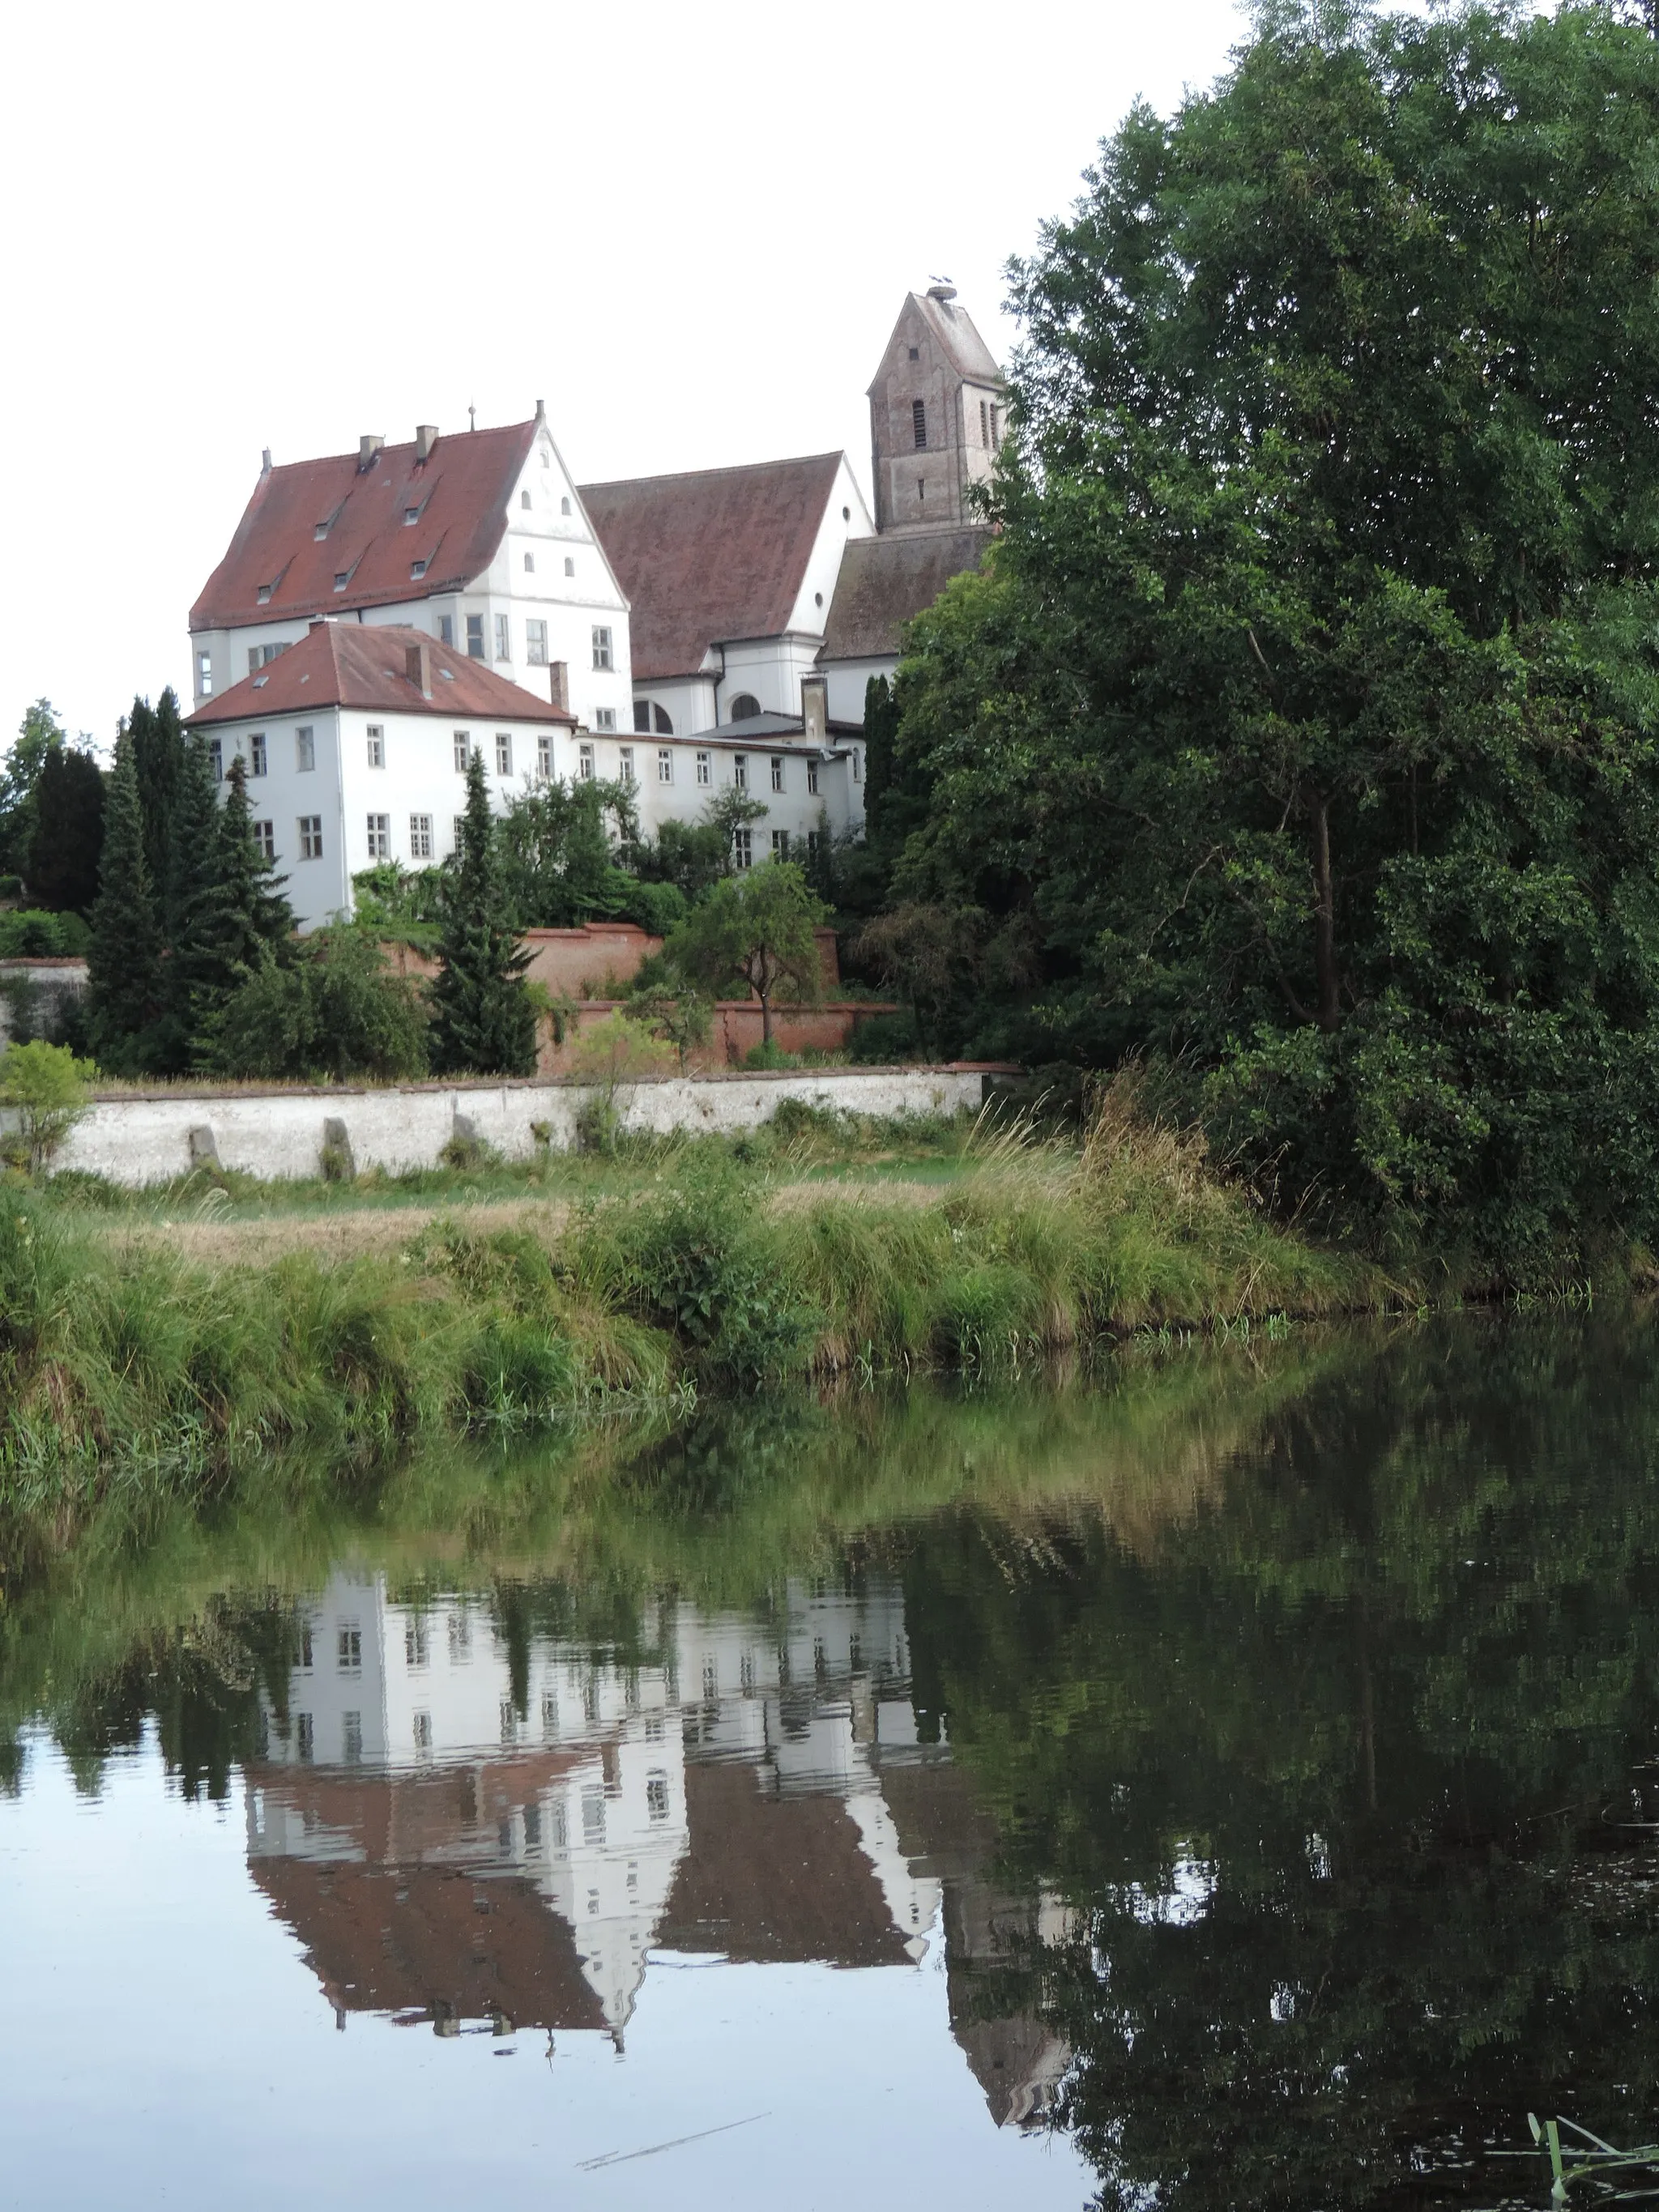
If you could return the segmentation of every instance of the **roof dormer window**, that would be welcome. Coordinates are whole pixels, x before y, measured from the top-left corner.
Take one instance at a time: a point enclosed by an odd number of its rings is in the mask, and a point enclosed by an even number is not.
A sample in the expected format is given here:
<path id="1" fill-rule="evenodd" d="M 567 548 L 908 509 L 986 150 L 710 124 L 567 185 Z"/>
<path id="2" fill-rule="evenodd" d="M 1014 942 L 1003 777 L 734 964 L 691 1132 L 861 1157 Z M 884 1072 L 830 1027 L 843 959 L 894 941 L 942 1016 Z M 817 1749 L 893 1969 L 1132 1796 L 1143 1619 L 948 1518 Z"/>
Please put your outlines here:
<path id="1" fill-rule="evenodd" d="M 425 575 L 428 564 L 426 559 L 418 559 L 411 562 L 410 570 L 410 580 L 418 580 Z"/>
<path id="2" fill-rule="evenodd" d="M 344 503 L 343 500 L 327 515 L 314 525 L 313 538 L 315 541 L 319 542 L 326 538 L 338 518 Z"/>
<path id="3" fill-rule="evenodd" d="M 264 688 L 268 682 L 269 678 L 265 674 L 260 674 L 252 679 L 252 689 Z"/>
<path id="4" fill-rule="evenodd" d="M 258 586 L 257 601 L 259 605 L 268 605 L 271 598 L 273 587 L 271 584 L 263 584 Z"/>
<path id="5" fill-rule="evenodd" d="M 337 592 L 344 591 L 350 581 L 351 569 L 343 571 L 336 573 L 333 582 L 333 588 Z"/>

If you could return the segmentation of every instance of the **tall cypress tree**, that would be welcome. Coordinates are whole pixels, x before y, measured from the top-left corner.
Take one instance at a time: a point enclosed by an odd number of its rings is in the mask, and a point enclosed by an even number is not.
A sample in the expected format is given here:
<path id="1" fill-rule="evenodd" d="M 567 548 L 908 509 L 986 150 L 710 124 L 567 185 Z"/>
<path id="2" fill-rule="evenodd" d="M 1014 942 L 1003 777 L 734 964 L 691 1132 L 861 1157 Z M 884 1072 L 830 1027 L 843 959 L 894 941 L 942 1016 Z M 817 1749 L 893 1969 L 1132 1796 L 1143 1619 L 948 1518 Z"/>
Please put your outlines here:
<path id="1" fill-rule="evenodd" d="M 148 862 L 134 738 L 125 725 L 118 737 L 107 796 L 99 896 L 94 908 L 89 954 L 89 1040 L 97 1060 L 112 1073 L 135 1074 L 154 1071 L 156 1027 L 164 1010 L 165 982 L 161 939 Z"/>
<path id="2" fill-rule="evenodd" d="M 281 959 L 295 933 L 295 918 L 272 863 L 266 860 L 253 836 L 244 762 L 234 757 L 227 777 L 228 794 L 212 825 L 210 862 L 192 897 L 174 958 L 189 980 L 185 1001 L 192 1063 L 210 1065 L 216 1057 L 220 1024 L 229 1000 L 241 984 L 264 965 L 267 954 Z"/>
<path id="3" fill-rule="evenodd" d="M 185 766 L 185 738 L 176 696 L 170 687 L 163 690 L 154 708 L 146 699 L 136 698 L 126 726 L 131 738 L 144 831 L 146 866 L 155 896 L 164 903 L 171 872 L 171 856 L 173 847 L 173 818 Z"/>
<path id="4" fill-rule="evenodd" d="M 53 747 L 46 753 L 34 791 L 34 823 L 25 871 L 30 903 L 52 910 L 88 914 L 98 895 L 105 797 L 104 777 L 91 753 L 64 745 Z"/>
<path id="5" fill-rule="evenodd" d="M 163 937 L 167 949 L 166 1012 L 156 1035 L 156 1063 L 164 1073 L 183 1073 L 191 1066 L 192 1041 L 222 972 L 216 927 L 220 898 L 220 811 L 208 742 L 198 732 L 183 743 L 174 786 L 164 819 L 166 872 L 161 902 Z"/>
<path id="6" fill-rule="evenodd" d="M 466 807 L 458 862 L 445 888 L 440 955 L 442 965 L 434 986 L 433 1063 L 439 1073 L 529 1074 L 536 1064 L 536 1020 L 522 976 L 529 959 L 506 920 L 497 844 L 481 753 L 475 748 L 468 762 Z"/>

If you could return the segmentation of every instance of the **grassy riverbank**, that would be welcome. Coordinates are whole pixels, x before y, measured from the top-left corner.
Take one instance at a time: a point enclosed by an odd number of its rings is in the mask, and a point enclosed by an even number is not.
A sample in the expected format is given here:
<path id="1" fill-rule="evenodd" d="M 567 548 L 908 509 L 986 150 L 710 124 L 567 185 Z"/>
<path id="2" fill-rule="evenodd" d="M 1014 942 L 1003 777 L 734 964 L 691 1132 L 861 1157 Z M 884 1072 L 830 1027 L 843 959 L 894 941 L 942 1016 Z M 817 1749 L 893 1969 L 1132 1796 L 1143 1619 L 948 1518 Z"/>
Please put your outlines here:
<path id="1" fill-rule="evenodd" d="M 959 1128 L 848 1132 L 804 1113 L 762 1139 L 679 1141 L 593 1162 L 554 1158 L 517 1177 L 484 1164 L 434 1190 L 432 1177 L 298 1192 L 189 1188 L 131 1205 L 77 1184 L 7 1191 L 0 1216 L 0 1510 L 70 1530 L 112 1487 L 158 1498 L 210 1491 L 248 1458 L 292 1445 L 362 1468 L 415 1440 L 469 1430 L 511 1434 L 570 1418 L 799 1378 L 963 1370 L 1002 1375 L 1143 1328 L 1212 1327 L 1377 1308 L 1395 1294 L 1376 1270 L 1316 1249 L 1272 1224 L 1207 1167 L 1194 1144 L 1109 1106 L 1082 1146 Z"/>

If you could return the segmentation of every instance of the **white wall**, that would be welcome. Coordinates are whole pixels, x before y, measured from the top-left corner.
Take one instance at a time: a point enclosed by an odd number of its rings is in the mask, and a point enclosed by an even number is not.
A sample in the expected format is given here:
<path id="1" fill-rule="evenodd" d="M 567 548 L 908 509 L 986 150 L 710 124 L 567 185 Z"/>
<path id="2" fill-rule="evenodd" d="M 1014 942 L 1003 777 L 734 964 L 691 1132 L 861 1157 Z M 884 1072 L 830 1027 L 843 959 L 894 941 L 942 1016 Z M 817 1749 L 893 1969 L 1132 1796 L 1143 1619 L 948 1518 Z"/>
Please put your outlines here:
<path id="1" fill-rule="evenodd" d="M 99 1100 L 72 1130 L 53 1164 L 136 1188 L 182 1176 L 191 1167 L 191 1130 L 202 1125 L 211 1130 L 222 1166 L 269 1179 L 313 1178 L 319 1171 L 325 1119 L 343 1120 L 358 1171 L 377 1166 L 392 1173 L 434 1165 L 464 1117 L 476 1134 L 510 1159 L 532 1159 L 537 1151 L 533 1124 L 547 1125 L 556 1149 L 573 1149 L 580 1111 L 598 1094 L 587 1087 L 550 1080 L 499 1085 L 140 1097 Z M 668 1078 L 639 1085 L 617 1099 L 624 1127 L 642 1132 L 732 1133 L 764 1124 L 787 1097 L 838 1110 L 885 1118 L 952 1113 L 982 1103 L 985 1079 L 979 1073 L 896 1068 Z M 15 1114 L 0 1113 L 0 1127 L 15 1126 Z"/>
<path id="2" fill-rule="evenodd" d="M 863 726 L 866 685 L 872 676 L 883 675 L 891 684 L 898 666 L 898 655 L 822 663 L 819 671 L 827 682 L 827 712 L 830 720 Z"/>

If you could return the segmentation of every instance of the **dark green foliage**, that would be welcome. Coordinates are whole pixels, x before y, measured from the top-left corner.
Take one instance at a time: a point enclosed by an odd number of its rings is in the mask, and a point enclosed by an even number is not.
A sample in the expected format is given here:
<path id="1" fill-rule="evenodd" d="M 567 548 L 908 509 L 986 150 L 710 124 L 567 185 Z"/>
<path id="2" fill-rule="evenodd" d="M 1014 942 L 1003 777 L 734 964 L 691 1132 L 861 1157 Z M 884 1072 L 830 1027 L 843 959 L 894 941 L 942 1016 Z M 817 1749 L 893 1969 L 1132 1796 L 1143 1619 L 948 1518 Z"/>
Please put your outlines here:
<path id="1" fill-rule="evenodd" d="M 0 913 L 0 958 L 84 957 L 91 942 L 91 929 L 77 913 L 25 908 Z"/>
<path id="2" fill-rule="evenodd" d="M 66 734 L 47 699 L 40 698 L 26 710 L 16 738 L 0 770 L 0 872 L 21 877 L 27 874 L 30 864 L 36 816 L 36 791 L 47 757 L 66 743 Z"/>
<path id="3" fill-rule="evenodd" d="M 823 994 L 822 963 L 815 930 L 827 920 L 827 911 L 810 890 L 801 870 L 792 863 L 774 861 L 718 881 L 665 946 L 665 963 L 687 981 L 714 996 L 741 981 L 760 1000 L 764 1042 L 771 1042 L 774 1006 L 778 999 L 816 1004 Z"/>
<path id="4" fill-rule="evenodd" d="M 185 983 L 192 1061 L 228 1066 L 228 1073 L 244 1073 L 228 1061 L 218 1043 L 232 1003 L 252 977 L 290 957 L 295 920 L 274 868 L 254 840 L 243 763 L 240 755 L 231 762 L 224 804 L 217 805 L 204 830 L 205 865 L 197 872 L 189 908 L 182 915 L 174 964 Z"/>
<path id="5" fill-rule="evenodd" d="M 314 932 L 289 948 L 258 945 L 216 1023 L 210 1042 L 210 1066 L 230 1075 L 305 1080 L 402 1080 L 423 1075 L 428 1070 L 428 1017 L 421 986 L 392 969 L 374 930 L 351 923 Z"/>
<path id="6" fill-rule="evenodd" d="M 98 892 L 104 799 L 104 777 L 90 751 L 60 744 L 50 747 L 42 763 L 33 793 L 34 819 L 26 869 L 32 899 L 43 908 L 80 915 L 89 914 Z"/>
<path id="7" fill-rule="evenodd" d="M 1659 1230 L 1659 428 L 1643 397 L 1659 380 L 1659 208 L 1647 179 L 1659 84 L 1655 44 L 1592 6 L 1545 18 L 1464 10 L 1427 18 L 1268 12 L 1227 80 L 1167 123 L 1137 109 L 1104 150 L 1074 221 L 1052 226 L 1015 283 L 1029 334 L 1016 377 L 1024 457 L 999 483 L 990 574 L 958 580 L 914 631 L 897 769 L 929 805 L 895 879 L 901 901 L 982 914 L 985 1006 L 959 1018 L 958 1042 L 1100 1064 L 1132 1050 L 1170 1055 L 1218 1134 L 1278 1195 L 1376 1229 L 1464 1242 L 1514 1276 L 1545 1271 L 1612 1237 Z"/>
<path id="8" fill-rule="evenodd" d="M 166 898 L 173 874 L 173 817 L 185 775 L 185 738 L 176 696 L 169 686 L 163 690 L 154 708 L 145 698 L 136 698 L 125 725 L 132 744 L 143 817 L 146 865 L 158 898 Z"/>
<path id="9" fill-rule="evenodd" d="M 466 806 L 459 856 L 446 875 L 440 955 L 442 968 L 433 985 L 432 1062 L 438 1073 L 528 1075 L 537 1064 L 536 1016 L 523 981 L 528 958 L 507 920 L 499 855 L 482 758 L 476 748 L 469 759 Z"/>
<path id="10" fill-rule="evenodd" d="M 618 864 L 617 853 L 633 854 L 639 843 L 634 792 L 625 784 L 553 780 L 538 783 L 513 799 L 495 827 L 501 894 L 519 927 L 569 927 L 592 920 L 623 917 L 637 887 L 637 880 Z"/>
<path id="11" fill-rule="evenodd" d="M 99 896 L 92 915 L 93 940 L 88 951 L 88 1032 L 93 1051 L 101 1065 L 114 1073 L 134 1074 L 152 1072 L 151 1039 L 165 1008 L 165 983 L 161 931 L 146 853 L 144 822 L 138 787 L 136 744 L 129 729 L 119 735 L 107 794 Z"/>

